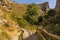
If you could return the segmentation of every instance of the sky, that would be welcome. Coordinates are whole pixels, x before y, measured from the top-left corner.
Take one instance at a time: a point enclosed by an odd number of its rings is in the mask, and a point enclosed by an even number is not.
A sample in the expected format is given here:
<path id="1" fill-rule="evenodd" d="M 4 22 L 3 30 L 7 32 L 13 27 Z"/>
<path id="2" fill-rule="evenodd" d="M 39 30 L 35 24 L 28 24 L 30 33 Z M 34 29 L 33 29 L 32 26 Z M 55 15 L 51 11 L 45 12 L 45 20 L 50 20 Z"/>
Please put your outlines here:
<path id="1" fill-rule="evenodd" d="M 45 2 L 49 2 L 49 4 L 50 8 L 54 8 L 56 4 L 56 0 L 13 0 L 13 1 L 21 3 L 27 3 L 28 4 L 33 3 L 40 4 Z"/>

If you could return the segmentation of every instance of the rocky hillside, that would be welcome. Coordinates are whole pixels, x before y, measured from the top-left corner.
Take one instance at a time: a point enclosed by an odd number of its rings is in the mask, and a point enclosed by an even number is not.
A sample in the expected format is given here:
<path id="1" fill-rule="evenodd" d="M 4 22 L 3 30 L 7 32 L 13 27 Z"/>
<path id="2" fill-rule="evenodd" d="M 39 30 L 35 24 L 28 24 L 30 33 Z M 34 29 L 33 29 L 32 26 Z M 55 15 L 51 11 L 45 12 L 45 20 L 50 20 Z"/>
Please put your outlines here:
<path id="1" fill-rule="evenodd" d="M 20 35 L 20 31 L 21 29 L 20 26 L 14 20 L 12 20 L 12 18 L 11 18 L 11 14 L 15 14 L 21 18 L 22 18 L 24 14 L 25 14 L 27 7 L 28 4 L 18 4 L 19 3 L 12 2 L 7 0 L 0 0 L 0 25 L 1 27 L 0 27 L 0 31 L 1 31 L 0 33 L 1 33 L 0 35 L 2 34 L 3 35 L 5 31 L 6 37 L 7 37 L 8 34 L 9 39 L 6 38 L 6 40 L 20 40 L 20 39 L 18 39 L 19 36 Z M 36 30 L 32 31 L 31 30 L 29 31 L 29 30 L 25 30 L 25 29 L 23 30 L 24 31 L 24 37 L 23 37 L 25 40 L 27 40 L 26 38 L 28 38 L 31 35 L 35 34 Z M 43 11 L 44 10 L 44 12 L 48 10 L 47 8 L 48 8 L 48 3 L 41 4 L 37 5 L 39 7 L 39 11 Z M 36 35 L 32 36 L 33 39 L 29 38 L 29 40 L 37 40 L 38 38 L 36 37 Z M 5 40 L 4 38 L 5 38 L 5 37 L 2 36 L 1 40 Z M 46 6 L 45 8 L 46 8 L 46 10 L 43 9 L 41 9 L 44 8 L 44 6 Z M 42 5 L 42 7 L 41 6 Z M 47 6 L 46 5 L 47 5 Z M 42 13 L 42 12 L 41 12 Z M 3 33 L 3 34 L 2 33 Z M 36 39 L 35 39 L 36 38 Z"/>
<path id="2" fill-rule="evenodd" d="M 26 13 L 27 5 L 29 4 L 23 4 L 14 3 L 10 4 L 12 5 L 12 11 L 15 13 L 19 13 L 20 15 L 24 15 L 25 11 Z M 44 3 L 35 5 L 38 6 L 39 10 L 40 15 L 41 14 L 46 13 L 48 12 L 50 8 L 49 7 L 49 3 L 47 2 Z M 16 10 L 16 8 L 17 8 L 17 9 Z"/>
<path id="3" fill-rule="evenodd" d="M 48 19 L 50 20 L 51 19 L 52 20 L 52 18 L 54 18 L 55 16 L 52 14 L 54 17 L 50 17 L 50 15 L 47 15 L 48 11 L 51 9 L 49 8 L 49 3 L 47 2 L 41 4 L 36 4 L 36 5 L 35 4 L 32 4 L 32 6 L 28 4 L 19 4 L 19 3 L 16 3 L 9 0 L 0 0 L 0 40 L 23 40 L 24 39 L 24 40 L 38 40 L 41 39 L 41 40 L 45 40 L 46 37 L 45 36 L 43 36 L 43 34 L 42 34 L 43 32 L 49 35 L 48 36 L 51 36 L 52 34 L 51 34 L 45 31 L 45 30 L 43 30 L 41 31 L 41 30 L 37 31 L 39 28 L 36 27 L 38 26 L 42 28 L 40 25 L 38 24 L 39 22 L 41 23 L 41 25 L 43 24 L 44 26 L 49 23 L 50 21 L 48 21 Z M 29 21 L 29 18 L 28 18 L 28 20 L 25 19 L 24 17 L 26 16 L 26 13 L 31 13 L 32 12 L 32 13 L 38 13 L 38 15 L 37 14 L 31 14 L 31 15 L 30 14 L 27 15 L 28 17 L 32 18 L 30 20 L 33 20 L 33 21 L 30 22 L 34 22 L 35 23 L 35 21 L 39 21 L 36 23 L 36 25 L 33 25 L 33 24 L 29 24 L 30 21 Z M 52 36 L 53 38 L 56 38 L 55 36 L 57 35 L 54 35 Z M 42 16 L 45 17 L 44 20 L 42 20 L 43 19 Z M 30 8 L 28 8 L 28 5 L 31 6 Z M 36 8 L 38 7 L 38 12 Z M 58 38 L 57 39 L 59 39 L 59 36 L 57 36 Z M 54 9 L 53 12 L 55 12 Z M 51 18 L 49 19 L 49 17 Z M 35 19 L 33 20 L 33 18 Z M 40 21 L 42 21 L 42 23 Z M 40 34 L 40 32 L 42 33 Z M 51 37 L 49 37 L 50 39 Z M 26 10 L 29 9 L 29 10 Z M 43 23 L 46 23 L 46 24 Z M 32 7 L 32 6 L 34 6 Z M 32 8 L 30 9 L 30 8 Z M 35 10 L 33 11 L 33 10 Z M 32 15 L 32 17 L 31 16 Z M 46 15 L 44 16 L 44 15 Z M 38 18 L 38 17 L 40 17 Z M 42 19 L 40 20 L 40 19 Z M 53 25 L 51 24 L 51 25 Z M 42 31 L 44 31 L 42 32 Z M 50 31 L 50 32 L 52 32 Z M 48 37 L 47 38 L 48 39 Z M 34 8 L 33 8 L 34 7 Z M 28 11 L 28 12 L 27 12 Z M 49 17 L 48 17 L 49 16 Z M 36 18 L 37 18 L 37 19 Z M 45 18 L 46 18 L 46 19 Z M 48 19 L 47 18 L 48 18 Z M 29 22 L 28 22 L 29 21 Z M 46 28 L 47 29 L 47 28 Z M 49 31 L 49 30 L 48 31 Z M 38 34 L 38 35 L 37 35 Z M 45 34 L 44 34 L 45 35 Z M 47 36 L 47 35 L 46 36 Z M 44 38 L 45 37 L 45 38 Z"/>

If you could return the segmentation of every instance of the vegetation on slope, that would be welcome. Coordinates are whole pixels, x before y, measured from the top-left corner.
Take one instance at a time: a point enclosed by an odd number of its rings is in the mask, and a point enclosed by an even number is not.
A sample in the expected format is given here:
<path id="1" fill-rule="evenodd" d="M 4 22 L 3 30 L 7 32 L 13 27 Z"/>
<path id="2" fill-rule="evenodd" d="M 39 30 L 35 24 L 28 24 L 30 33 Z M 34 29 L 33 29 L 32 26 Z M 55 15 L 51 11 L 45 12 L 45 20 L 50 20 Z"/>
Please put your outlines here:
<path id="1" fill-rule="evenodd" d="M 4 18 L 8 21 L 5 25 L 3 25 L 3 28 L 5 28 L 6 27 L 8 30 L 6 30 L 4 29 L 3 32 L 1 33 L 0 38 L 1 40 L 5 40 L 6 37 L 6 40 L 11 40 L 8 34 L 7 34 L 7 32 L 4 32 L 4 30 L 7 31 L 11 32 L 11 31 L 15 31 L 15 30 L 18 31 L 19 29 L 18 30 L 16 26 L 18 26 L 18 28 L 25 28 L 29 30 L 30 29 L 30 30 L 35 30 L 36 32 L 39 32 L 37 34 L 39 33 L 40 34 L 40 36 L 38 35 L 40 39 L 41 36 L 43 38 L 47 40 L 56 40 L 56 39 L 59 39 L 60 40 L 59 36 L 60 36 L 60 11 L 55 11 L 55 10 L 51 9 L 48 11 L 48 13 L 43 13 L 44 15 L 39 15 L 39 12 L 38 12 L 39 10 L 36 4 L 33 3 L 32 4 L 24 5 L 23 4 L 18 5 L 20 4 L 13 3 L 9 5 L 13 8 L 11 8 L 11 12 L 9 13 L 5 11 L 4 8 L 2 6 L 0 6 L 0 10 L 2 10 L 3 11 L 3 18 Z M 42 29 L 39 30 L 39 29 L 36 29 L 40 27 L 43 26 Z M 59 35 L 59 36 L 54 37 L 55 35 Z M 55 34 L 55 35 L 52 35 L 52 34 Z M 45 29 L 44 31 L 43 29 Z M 10 29 L 11 31 L 9 31 Z M 3 37 L 4 39 L 2 39 Z M 50 34 L 50 33 L 52 33 Z M 30 28 L 31 28 L 31 29 Z M 16 33 L 16 32 L 15 33 Z M 51 36 L 52 36 L 52 37 Z M 56 37 L 57 37 L 57 38 Z M 56 39 L 55 39 L 56 38 Z"/>

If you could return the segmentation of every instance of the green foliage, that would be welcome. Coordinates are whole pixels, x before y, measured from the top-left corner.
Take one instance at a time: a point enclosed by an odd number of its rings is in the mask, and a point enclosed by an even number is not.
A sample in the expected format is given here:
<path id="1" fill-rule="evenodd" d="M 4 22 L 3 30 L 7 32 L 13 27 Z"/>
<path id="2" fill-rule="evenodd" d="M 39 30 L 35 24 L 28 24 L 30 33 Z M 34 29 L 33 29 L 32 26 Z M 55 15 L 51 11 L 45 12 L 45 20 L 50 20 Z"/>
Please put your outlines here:
<path id="1" fill-rule="evenodd" d="M 56 14 L 55 10 L 51 9 L 48 11 L 48 15 L 50 16 L 54 16 Z"/>
<path id="2" fill-rule="evenodd" d="M 60 11 L 56 11 L 57 14 L 60 14 Z"/>
<path id="3" fill-rule="evenodd" d="M 20 17 L 14 14 L 12 14 L 11 18 L 15 21 L 22 27 L 24 27 L 28 25 L 28 22 L 24 19 L 22 18 L 18 18 Z"/>
<path id="4" fill-rule="evenodd" d="M 28 16 L 30 13 L 30 16 L 35 15 L 37 14 L 38 8 L 36 5 L 37 4 L 32 4 L 34 3 L 28 5 L 27 12 L 26 12 Z"/>
<path id="5" fill-rule="evenodd" d="M 20 18 L 22 19 L 17 20 L 17 23 L 22 27 L 24 27 L 28 25 L 28 22 L 24 19 Z"/>
<path id="6" fill-rule="evenodd" d="M 39 15 L 38 14 L 38 6 L 37 8 L 36 4 L 32 4 L 34 3 L 30 4 L 29 3 L 26 14 L 24 17 L 30 24 L 35 25 L 37 23 Z"/>
<path id="7" fill-rule="evenodd" d="M 0 40 L 11 40 L 10 36 L 5 32 L 2 32 L 0 35 Z"/>
<path id="8" fill-rule="evenodd" d="M 18 15 L 14 14 L 11 14 L 11 18 L 14 20 L 18 19 Z"/>
<path id="9" fill-rule="evenodd" d="M 45 25 L 46 27 L 45 27 L 47 31 L 58 35 L 60 35 L 59 33 L 60 33 L 60 12 L 58 11 L 58 12 L 53 11 L 52 10 L 49 12 L 49 15 L 47 16 L 48 17 L 48 19 L 45 18 L 44 20 L 46 20 L 46 22 L 43 23 L 47 25 Z M 53 18 L 52 15 L 54 13 Z M 51 13 L 52 13 L 52 14 Z M 51 14 L 51 15 L 50 14 Z M 55 15 L 55 16 L 54 16 Z M 49 17 L 50 16 L 50 17 Z M 46 23 L 47 23 L 47 24 Z"/>
<path id="10" fill-rule="evenodd" d="M 40 25 L 42 23 L 43 19 L 42 15 L 41 17 L 40 15 L 38 19 L 37 25 Z"/>
<path id="11" fill-rule="evenodd" d="M 56 11 L 51 9 L 50 11 L 43 16 L 39 16 L 37 24 L 40 25 L 45 26 L 42 28 L 45 28 L 49 33 L 53 33 L 59 35 L 60 35 L 60 12 L 58 11 L 57 13 Z"/>
<path id="12" fill-rule="evenodd" d="M 47 14 L 43 16 L 46 20 L 47 19 L 49 18 L 48 14 Z"/>

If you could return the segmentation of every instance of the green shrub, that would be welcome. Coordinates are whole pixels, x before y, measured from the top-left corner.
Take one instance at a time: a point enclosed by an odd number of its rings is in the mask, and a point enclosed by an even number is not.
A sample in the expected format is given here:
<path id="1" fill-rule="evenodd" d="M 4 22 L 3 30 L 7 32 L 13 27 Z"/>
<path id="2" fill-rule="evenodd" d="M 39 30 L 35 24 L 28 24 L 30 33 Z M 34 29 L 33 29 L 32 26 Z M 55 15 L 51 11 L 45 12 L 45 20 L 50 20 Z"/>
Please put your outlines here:
<path id="1" fill-rule="evenodd" d="M 49 17 L 50 16 L 54 16 L 56 13 L 56 11 L 52 9 L 51 8 L 48 12 Z"/>
<path id="2" fill-rule="evenodd" d="M 28 25 L 28 22 L 23 18 L 19 18 L 18 15 L 14 14 L 12 14 L 11 18 L 16 22 L 22 27 L 24 27 Z"/>
<path id="3" fill-rule="evenodd" d="M 27 10 L 26 15 L 24 17 L 31 25 L 35 25 L 37 23 L 39 15 L 37 14 L 39 14 L 38 11 L 38 6 L 37 8 L 36 4 L 32 3 L 33 4 L 29 4 Z"/>
<path id="4" fill-rule="evenodd" d="M 16 20 L 18 24 L 22 27 L 24 27 L 28 25 L 28 23 L 25 19 L 21 18 L 22 19 Z"/>

